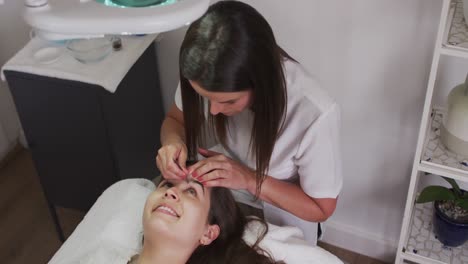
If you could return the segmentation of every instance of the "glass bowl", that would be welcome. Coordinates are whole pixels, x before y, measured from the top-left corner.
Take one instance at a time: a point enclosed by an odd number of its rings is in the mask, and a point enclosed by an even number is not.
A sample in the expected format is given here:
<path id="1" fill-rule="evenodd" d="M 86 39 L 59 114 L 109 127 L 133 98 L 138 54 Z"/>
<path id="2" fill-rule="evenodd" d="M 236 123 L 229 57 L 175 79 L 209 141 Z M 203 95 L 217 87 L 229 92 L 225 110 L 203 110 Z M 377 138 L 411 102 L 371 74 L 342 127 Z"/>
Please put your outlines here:
<path id="1" fill-rule="evenodd" d="M 100 62 L 110 54 L 112 50 L 113 37 L 103 37 L 105 38 L 81 39 L 76 39 L 68 41 L 66 48 L 69 53 L 77 60 L 85 64 L 92 63 Z"/>

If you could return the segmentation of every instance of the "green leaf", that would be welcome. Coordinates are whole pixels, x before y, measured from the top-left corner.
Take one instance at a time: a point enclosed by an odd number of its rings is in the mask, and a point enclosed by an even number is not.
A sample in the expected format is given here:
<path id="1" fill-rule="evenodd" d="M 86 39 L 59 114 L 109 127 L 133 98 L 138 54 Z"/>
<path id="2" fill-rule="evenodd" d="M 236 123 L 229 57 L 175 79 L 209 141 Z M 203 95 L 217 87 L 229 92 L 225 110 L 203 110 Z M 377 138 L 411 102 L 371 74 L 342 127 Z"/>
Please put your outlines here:
<path id="1" fill-rule="evenodd" d="M 456 205 L 466 210 L 468 210 L 468 200 L 457 200 L 456 203 Z"/>
<path id="2" fill-rule="evenodd" d="M 454 179 L 449 178 L 445 177 L 441 177 L 445 180 L 450 184 L 455 191 L 458 198 L 459 197 L 463 194 L 462 193 L 459 186 Z"/>
<path id="3" fill-rule="evenodd" d="M 456 198 L 453 192 L 447 188 L 442 186 L 428 186 L 421 192 L 416 202 L 419 203 L 423 203 L 436 201 L 441 200 L 455 200 Z"/>

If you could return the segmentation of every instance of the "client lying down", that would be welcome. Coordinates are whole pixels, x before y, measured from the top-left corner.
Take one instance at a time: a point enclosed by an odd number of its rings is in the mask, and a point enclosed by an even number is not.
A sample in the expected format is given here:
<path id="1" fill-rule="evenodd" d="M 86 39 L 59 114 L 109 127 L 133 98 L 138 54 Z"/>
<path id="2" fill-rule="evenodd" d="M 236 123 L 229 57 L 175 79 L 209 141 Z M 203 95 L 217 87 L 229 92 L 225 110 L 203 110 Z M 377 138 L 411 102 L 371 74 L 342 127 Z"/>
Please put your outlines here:
<path id="1" fill-rule="evenodd" d="M 209 188 L 205 187 L 198 181 L 191 179 L 186 180 L 163 180 L 152 194 L 147 198 L 143 213 L 143 227 L 144 241 L 141 253 L 132 257 L 129 264 L 162 263 L 180 264 L 185 263 L 256 263 L 284 263 L 274 261 L 262 250 L 258 246 L 258 242 L 263 238 L 264 234 L 251 246 L 247 245 L 242 238 L 245 229 L 249 221 L 263 221 L 259 220 L 248 219 L 242 214 L 229 190 L 221 187 Z M 265 227 L 265 234 L 267 225 L 262 222 Z"/>

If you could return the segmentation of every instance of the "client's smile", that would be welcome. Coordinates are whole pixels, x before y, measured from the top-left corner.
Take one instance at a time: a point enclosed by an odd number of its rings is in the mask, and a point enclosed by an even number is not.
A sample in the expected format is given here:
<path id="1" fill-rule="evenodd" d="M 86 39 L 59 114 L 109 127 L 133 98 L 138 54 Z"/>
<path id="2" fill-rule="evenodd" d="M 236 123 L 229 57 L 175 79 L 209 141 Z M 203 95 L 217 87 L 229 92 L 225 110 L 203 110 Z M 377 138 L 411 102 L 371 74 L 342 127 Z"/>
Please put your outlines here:
<path id="1" fill-rule="evenodd" d="M 174 209 L 168 206 L 163 204 L 164 205 L 157 206 L 153 211 L 153 212 L 156 211 L 173 216 L 179 218 L 180 216 Z"/>

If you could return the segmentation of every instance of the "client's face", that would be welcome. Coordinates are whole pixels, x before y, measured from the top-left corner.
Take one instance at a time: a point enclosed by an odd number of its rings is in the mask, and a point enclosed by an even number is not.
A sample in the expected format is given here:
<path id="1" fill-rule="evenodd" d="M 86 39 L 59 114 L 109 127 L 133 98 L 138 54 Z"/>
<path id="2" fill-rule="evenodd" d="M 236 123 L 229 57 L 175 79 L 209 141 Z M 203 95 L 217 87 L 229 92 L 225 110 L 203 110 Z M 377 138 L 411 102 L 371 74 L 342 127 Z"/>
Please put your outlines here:
<path id="1" fill-rule="evenodd" d="M 208 224 L 207 219 L 210 207 L 210 189 L 204 187 L 200 182 L 189 180 L 163 180 L 152 194 L 147 199 L 144 210 L 143 217 L 143 224 L 145 240 L 161 239 L 165 242 L 176 241 L 179 245 L 194 246 L 198 246 L 202 241 L 207 232 L 211 228 Z"/>

